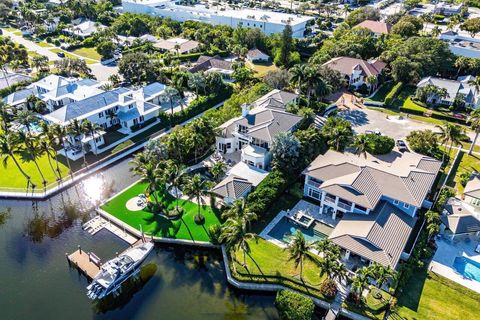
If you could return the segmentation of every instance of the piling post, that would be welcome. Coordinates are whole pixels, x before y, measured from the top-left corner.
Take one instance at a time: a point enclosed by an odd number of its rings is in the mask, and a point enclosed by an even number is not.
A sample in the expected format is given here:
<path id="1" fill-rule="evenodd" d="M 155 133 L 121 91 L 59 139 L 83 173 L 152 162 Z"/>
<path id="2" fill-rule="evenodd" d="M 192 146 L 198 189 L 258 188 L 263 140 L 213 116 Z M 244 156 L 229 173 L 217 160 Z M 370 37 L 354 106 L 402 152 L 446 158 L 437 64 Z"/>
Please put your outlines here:
<path id="1" fill-rule="evenodd" d="M 65 256 L 70 267 L 71 263 L 71 262 L 68 256 L 68 253 L 65 253 Z"/>
<path id="2" fill-rule="evenodd" d="M 115 252 L 116 257 L 118 257 L 118 252 L 119 251 Z"/>
<path id="3" fill-rule="evenodd" d="M 78 249 L 80 254 L 82 254 L 82 250 L 80 245 L 78 245 Z"/>

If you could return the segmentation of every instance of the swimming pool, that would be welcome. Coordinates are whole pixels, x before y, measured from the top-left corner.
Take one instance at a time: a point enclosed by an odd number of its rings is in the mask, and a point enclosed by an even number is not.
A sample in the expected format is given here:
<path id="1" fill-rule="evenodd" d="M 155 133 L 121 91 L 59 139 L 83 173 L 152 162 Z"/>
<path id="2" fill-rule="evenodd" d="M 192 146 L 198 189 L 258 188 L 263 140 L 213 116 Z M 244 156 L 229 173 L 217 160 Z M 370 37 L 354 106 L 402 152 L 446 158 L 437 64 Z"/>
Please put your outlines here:
<path id="1" fill-rule="evenodd" d="M 472 260 L 465 257 L 456 257 L 453 264 L 454 269 L 461 274 L 466 278 L 480 282 L 480 263 L 477 262 Z"/>
<path id="2" fill-rule="evenodd" d="M 331 232 L 334 229 L 326 225 L 317 221 L 313 222 L 311 226 L 307 229 L 297 224 L 290 219 L 286 217 L 282 217 L 276 225 L 272 229 L 268 234 L 270 236 L 285 243 L 289 243 L 291 241 L 291 237 L 299 230 L 302 232 L 307 242 L 313 242 L 321 240 L 328 237 Z"/>

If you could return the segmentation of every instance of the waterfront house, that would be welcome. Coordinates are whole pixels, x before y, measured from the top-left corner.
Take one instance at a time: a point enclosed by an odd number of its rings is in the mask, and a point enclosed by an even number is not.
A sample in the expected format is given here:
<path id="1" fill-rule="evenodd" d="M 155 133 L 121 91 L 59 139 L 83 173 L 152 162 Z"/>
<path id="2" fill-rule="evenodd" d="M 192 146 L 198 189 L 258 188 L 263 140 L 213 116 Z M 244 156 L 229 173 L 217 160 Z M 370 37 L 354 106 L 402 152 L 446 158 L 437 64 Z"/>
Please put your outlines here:
<path id="1" fill-rule="evenodd" d="M 352 86 L 358 89 L 361 86 L 365 84 L 368 88 L 373 87 L 370 89 L 375 90 L 378 85 L 379 78 L 387 64 L 377 59 L 369 60 L 367 61 L 362 59 L 347 57 L 338 57 L 330 60 L 322 65 L 334 70 L 340 72 L 345 78 L 349 86 Z M 366 78 L 371 76 L 375 77 L 376 81 L 373 85 L 366 82 Z"/>
<path id="2" fill-rule="evenodd" d="M 439 104 L 449 106 L 453 104 L 457 96 L 461 96 L 466 106 L 477 109 L 479 101 L 479 96 L 474 86 L 469 84 L 471 80 L 476 78 L 470 75 L 468 76 L 462 76 L 455 80 L 446 79 L 434 77 L 428 77 L 424 78 L 417 84 L 417 88 L 421 88 L 432 85 L 446 90 L 447 94 L 445 97 L 441 97 L 434 93 L 429 94 L 426 99 L 427 103 L 436 105 Z"/>
<path id="3" fill-rule="evenodd" d="M 216 138 L 216 144 L 217 152 L 235 157 L 235 155 L 239 155 L 239 160 L 253 166 L 262 169 L 268 168 L 271 159 L 270 148 L 276 135 L 281 132 L 291 132 L 295 130 L 303 118 L 286 111 L 287 104 L 296 102 L 297 95 L 279 90 L 273 90 L 259 99 L 250 106 L 246 104 L 242 105 L 242 115 L 234 118 L 221 125 L 219 129 L 220 134 Z"/>
<path id="4" fill-rule="evenodd" d="M 329 149 L 324 155 L 318 156 L 303 172 L 305 176 L 304 196 L 320 203 L 320 214 L 330 216 L 333 220 L 341 218 L 329 238 L 343 249 L 345 261 L 353 255 L 365 262 L 375 261 L 383 265 L 396 268 L 415 225 L 419 208 L 431 208 L 432 203 L 427 199 L 442 163 L 429 157 L 409 152 L 401 154 L 393 153 L 382 158 L 369 155 L 365 158 L 351 153 L 340 153 Z"/>

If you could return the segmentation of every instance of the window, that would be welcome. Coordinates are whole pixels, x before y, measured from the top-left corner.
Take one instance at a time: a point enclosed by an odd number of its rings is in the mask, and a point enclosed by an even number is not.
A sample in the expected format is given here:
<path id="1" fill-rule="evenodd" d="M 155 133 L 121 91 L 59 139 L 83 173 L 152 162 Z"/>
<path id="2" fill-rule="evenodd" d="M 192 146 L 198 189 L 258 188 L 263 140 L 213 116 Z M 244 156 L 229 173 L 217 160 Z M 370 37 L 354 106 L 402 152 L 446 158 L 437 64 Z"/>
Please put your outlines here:
<path id="1" fill-rule="evenodd" d="M 393 200 L 393 203 L 396 205 L 400 204 L 399 203 L 399 201 L 397 200 Z"/>
<path id="2" fill-rule="evenodd" d="M 144 116 L 140 116 L 139 118 L 140 122 L 143 122 L 144 120 Z"/>
<path id="3" fill-rule="evenodd" d="M 102 118 L 104 115 L 104 113 L 102 112 L 99 113 L 99 118 Z"/>
<path id="4" fill-rule="evenodd" d="M 320 193 L 317 191 L 313 189 L 310 189 L 310 187 L 308 193 L 310 197 L 314 198 L 319 200 L 320 198 Z"/>
<path id="5" fill-rule="evenodd" d="M 406 203 L 404 203 L 403 207 L 407 209 L 409 209 L 410 205 Z"/>

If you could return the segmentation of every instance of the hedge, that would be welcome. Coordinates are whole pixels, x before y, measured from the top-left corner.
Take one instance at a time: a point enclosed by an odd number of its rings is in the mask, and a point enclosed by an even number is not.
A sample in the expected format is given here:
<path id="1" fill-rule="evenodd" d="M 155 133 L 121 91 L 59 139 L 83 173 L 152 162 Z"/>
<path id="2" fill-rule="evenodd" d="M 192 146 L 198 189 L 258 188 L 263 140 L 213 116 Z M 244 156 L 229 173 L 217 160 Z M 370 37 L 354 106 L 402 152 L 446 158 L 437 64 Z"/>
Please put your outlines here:
<path id="1" fill-rule="evenodd" d="M 388 94 L 386 95 L 385 100 L 384 102 L 386 106 L 390 105 L 393 101 L 395 97 L 396 97 L 403 87 L 403 83 L 402 82 L 398 82 L 398 83 L 394 85 Z"/>
<path id="2" fill-rule="evenodd" d="M 432 111 L 430 117 L 435 119 L 444 120 L 448 122 L 452 122 L 465 125 L 466 121 L 462 119 L 460 119 L 447 115 L 440 113 L 436 111 Z M 400 108 L 400 111 L 403 112 L 416 115 L 424 116 L 426 110 L 422 110 L 422 109 L 404 105 L 404 106 Z"/>
<path id="3" fill-rule="evenodd" d="M 315 307 L 312 299 L 304 296 L 300 294 L 287 290 L 282 290 L 277 293 L 275 304 L 277 308 L 281 319 L 296 320 L 308 320 L 312 319 Z"/>

